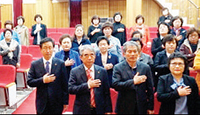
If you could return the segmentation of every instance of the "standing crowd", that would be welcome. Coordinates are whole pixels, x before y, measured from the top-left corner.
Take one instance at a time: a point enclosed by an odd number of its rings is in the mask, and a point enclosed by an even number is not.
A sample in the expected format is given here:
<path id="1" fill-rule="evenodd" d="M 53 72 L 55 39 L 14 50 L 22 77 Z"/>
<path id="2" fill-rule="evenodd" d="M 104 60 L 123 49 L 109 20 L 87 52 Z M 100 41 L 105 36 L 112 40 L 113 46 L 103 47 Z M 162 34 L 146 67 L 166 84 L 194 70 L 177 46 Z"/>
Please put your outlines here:
<path id="1" fill-rule="evenodd" d="M 158 30 L 157 37 L 152 39 L 150 36 L 149 26 L 145 25 L 145 17 L 139 14 L 135 19 L 136 24 L 130 28 L 130 37 L 126 35 L 126 26 L 121 23 L 123 17 L 120 12 L 116 12 L 113 17 L 114 23 L 107 22 L 101 24 L 99 15 L 94 15 L 91 20 L 91 24 L 88 28 L 87 34 L 85 34 L 83 25 L 78 23 L 75 27 L 74 37 L 66 33 L 59 37 L 59 51 L 54 52 L 55 43 L 53 39 L 47 36 L 47 29 L 46 25 L 42 23 L 42 16 L 39 14 L 35 15 L 34 19 L 36 23 L 32 26 L 31 35 L 33 38 L 33 44 L 29 44 L 29 30 L 24 24 L 25 20 L 22 15 L 17 18 L 18 25 L 13 28 L 12 22 L 8 19 L 4 24 L 4 30 L 1 34 L 0 39 L 0 54 L 3 59 L 3 64 L 10 64 L 18 68 L 20 67 L 20 54 L 22 45 L 39 45 L 43 57 L 32 62 L 28 75 L 27 82 L 29 86 L 37 88 L 36 99 L 36 108 L 37 114 L 60 114 L 68 108 L 69 100 L 69 94 L 76 95 L 73 108 L 73 114 L 111 114 L 114 112 L 118 114 L 154 114 L 154 93 L 157 93 L 157 98 L 161 103 L 159 114 L 195 114 L 200 113 L 200 62 L 200 39 L 199 41 L 200 33 L 196 27 L 191 27 L 187 30 L 183 28 L 183 19 L 179 16 L 170 16 L 168 8 L 162 10 L 163 15 L 158 18 Z M 119 93 L 116 102 L 115 110 L 112 110 L 110 87 Z M 196 79 L 188 75 L 190 70 L 198 71 Z M 147 53 L 146 48 L 150 46 L 151 54 Z"/>

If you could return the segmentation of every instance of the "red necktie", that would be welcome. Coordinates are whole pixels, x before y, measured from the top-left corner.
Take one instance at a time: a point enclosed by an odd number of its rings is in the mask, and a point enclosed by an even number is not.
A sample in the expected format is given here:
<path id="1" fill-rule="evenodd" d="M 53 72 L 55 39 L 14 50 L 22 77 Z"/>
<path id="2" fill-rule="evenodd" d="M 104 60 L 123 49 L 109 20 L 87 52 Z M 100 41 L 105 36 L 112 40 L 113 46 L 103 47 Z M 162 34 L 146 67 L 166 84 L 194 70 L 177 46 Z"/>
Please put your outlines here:
<path id="1" fill-rule="evenodd" d="M 94 96 L 94 89 L 92 88 L 90 88 L 90 95 L 91 99 L 90 97 L 91 105 L 94 107 L 96 107 Z M 88 81 L 89 79 L 93 80 L 91 73 L 92 70 L 91 69 L 87 69 L 86 73 L 87 72 Z"/>

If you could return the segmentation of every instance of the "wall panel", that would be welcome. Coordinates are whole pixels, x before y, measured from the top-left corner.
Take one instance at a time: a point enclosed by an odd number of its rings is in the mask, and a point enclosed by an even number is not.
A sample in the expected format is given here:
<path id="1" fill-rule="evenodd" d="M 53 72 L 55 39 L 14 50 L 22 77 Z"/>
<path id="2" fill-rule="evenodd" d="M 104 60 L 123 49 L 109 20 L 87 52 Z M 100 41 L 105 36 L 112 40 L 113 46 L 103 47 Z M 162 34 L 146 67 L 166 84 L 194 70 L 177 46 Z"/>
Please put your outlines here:
<path id="1" fill-rule="evenodd" d="M 53 23 L 53 27 L 62 28 L 63 28 L 69 27 L 69 13 L 68 9 L 69 5 L 69 2 L 61 2 L 59 3 L 53 3 L 53 17 L 54 21 Z"/>
<path id="2" fill-rule="evenodd" d="M 31 28 L 34 23 L 35 25 L 34 17 L 36 13 L 36 11 L 35 4 L 23 4 L 23 15 L 25 19 L 25 21 L 24 25 L 28 27 L 29 28 Z"/>
<path id="3" fill-rule="evenodd" d="M 1 5 L 1 18 L 2 28 L 4 28 L 4 24 L 6 20 L 10 20 L 13 21 L 12 16 L 12 5 L 10 4 L 5 4 Z"/>

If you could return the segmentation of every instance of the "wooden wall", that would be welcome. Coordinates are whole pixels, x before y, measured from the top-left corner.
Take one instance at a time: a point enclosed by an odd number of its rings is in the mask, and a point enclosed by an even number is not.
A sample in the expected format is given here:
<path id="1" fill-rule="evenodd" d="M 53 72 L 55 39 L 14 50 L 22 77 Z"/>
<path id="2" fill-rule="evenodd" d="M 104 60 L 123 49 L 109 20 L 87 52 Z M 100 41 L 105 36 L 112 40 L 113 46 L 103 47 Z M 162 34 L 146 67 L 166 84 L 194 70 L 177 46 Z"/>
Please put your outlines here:
<path id="1" fill-rule="evenodd" d="M 49 28 L 52 27 L 59 27 L 57 28 L 64 27 L 69 27 L 69 13 L 68 9 L 69 5 L 69 2 L 61 2 L 49 4 L 49 0 L 37 0 L 37 4 L 23 4 L 23 15 L 25 18 L 25 24 L 29 29 L 35 23 L 34 19 L 34 15 L 40 11 L 43 17 L 43 23 L 45 23 Z M 114 13 L 117 12 L 121 12 L 123 16 L 122 23 L 129 27 L 133 26 L 131 23 L 131 26 L 128 22 L 131 21 L 135 22 L 135 17 L 127 20 L 128 15 L 129 15 L 133 14 L 128 12 L 133 12 L 128 10 L 127 9 L 127 2 L 130 0 L 83 0 L 82 3 L 82 23 L 84 27 L 86 32 L 87 32 L 87 28 L 91 25 L 91 17 L 94 15 L 98 15 L 101 17 L 113 17 Z M 142 0 L 142 15 L 144 15 L 145 19 L 145 24 L 151 26 L 157 26 L 156 22 L 157 22 L 158 18 L 161 14 L 160 12 L 161 8 L 152 0 Z M 2 24 L 8 19 L 12 20 L 12 5 L 8 4 L 4 5 L 2 5 L 1 10 L 1 18 Z M 40 7 L 42 6 L 42 2 L 46 3 L 53 6 Z M 51 13 L 44 10 L 46 10 L 51 9 L 49 8 L 53 8 L 52 9 Z M 133 4 L 132 6 L 137 6 L 137 4 Z M 139 12 L 138 9 L 136 9 L 136 13 Z M 44 14 L 46 11 L 47 15 Z M 134 14 L 134 16 L 136 16 L 136 14 Z"/>
<path id="2" fill-rule="evenodd" d="M 4 28 L 4 24 L 6 20 L 12 20 L 12 5 L 10 4 L 5 4 L 1 5 L 1 24 L 2 28 Z"/>

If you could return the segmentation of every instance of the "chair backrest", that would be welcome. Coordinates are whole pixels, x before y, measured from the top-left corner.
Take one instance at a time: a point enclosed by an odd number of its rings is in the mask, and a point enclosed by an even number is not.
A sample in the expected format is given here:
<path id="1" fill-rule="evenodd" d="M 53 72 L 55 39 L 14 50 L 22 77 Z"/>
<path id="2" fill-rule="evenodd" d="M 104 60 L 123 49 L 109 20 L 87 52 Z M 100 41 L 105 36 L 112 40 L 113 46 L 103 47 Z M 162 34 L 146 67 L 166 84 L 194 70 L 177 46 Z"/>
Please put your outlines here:
<path id="1" fill-rule="evenodd" d="M 21 45 L 21 54 L 23 54 L 26 53 L 24 54 L 28 53 L 28 47 L 25 45 Z"/>
<path id="2" fill-rule="evenodd" d="M 71 28 L 57 28 L 57 32 L 62 32 L 64 34 L 69 34 L 70 36 L 74 36 L 75 28 L 73 27 L 69 27 Z"/>
<path id="3" fill-rule="evenodd" d="M 26 69 L 30 68 L 32 60 L 34 60 L 31 58 L 33 58 L 32 54 L 21 54 L 20 57 L 20 69 Z"/>
<path id="4" fill-rule="evenodd" d="M 157 92 L 155 92 L 154 95 L 154 114 L 159 114 L 159 108 L 160 110 L 161 101 L 160 103 L 157 99 Z"/>
<path id="5" fill-rule="evenodd" d="M 57 28 L 47 28 L 47 32 L 57 32 Z"/>
<path id="6" fill-rule="evenodd" d="M 0 65 L 2 65 L 3 61 L 2 63 L 3 59 L 2 61 L 2 56 L 0 56 Z"/>
<path id="7" fill-rule="evenodd" d="M 41 54 L 39 45 L 32 45 L 28 46 L 28 54 L 31 54 L 33 56 L 33 60 L 34 60 L 38 59 L 42 57 L 42 54 Z"/>
<path id="8" fill-rule="evenodd" d="M 4 87 L 8 84 L 14 82 L 15 82 L 16 74 L 16 70 L 15 66 L 11 65 L 0 65 L 0 87 Z"/>
<path id="9" fill-rule="evenodd" d="M 64 34 L 61 32 L 50 32 L 49 34 L 48 32 L 48 37 L 52 38 L 53 39 L 54 39 L 56 45 L 60 43 L 59 42 L 60 37 Z"/>

